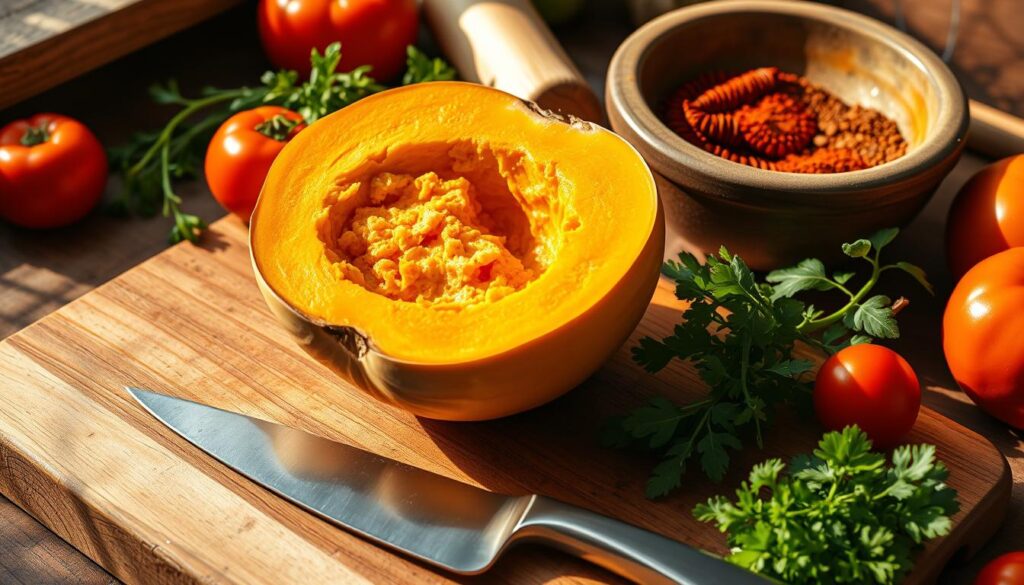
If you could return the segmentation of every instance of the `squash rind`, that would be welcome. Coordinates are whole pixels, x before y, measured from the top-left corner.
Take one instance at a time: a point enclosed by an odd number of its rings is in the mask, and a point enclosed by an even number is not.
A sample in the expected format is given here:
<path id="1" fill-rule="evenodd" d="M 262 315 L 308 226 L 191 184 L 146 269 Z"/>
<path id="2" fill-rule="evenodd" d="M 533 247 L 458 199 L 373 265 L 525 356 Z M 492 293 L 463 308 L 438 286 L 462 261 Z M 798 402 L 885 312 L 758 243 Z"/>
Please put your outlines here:
<path id="1" fill-rule="evenodd" d="M 455 421 L 478 421 L 504 417 L 531 409 L 553 400 L 579 385 L 603 364 L 627 339 L 643 316 L 657 286 L 665 241 L 663 212 L 659 204 L 656 226 L 642 252 L 614 290 L 594 305 L 592 311 L 541 338 L 531 340 L 507 353 L 474 361 L 448 364 L 416 363 L 397 359 L 379 351 L 365 335 L 351 327 L 339 328 L 304 315 L 276 294 L 264 279 L 253 257 L 254 273 L 261 292 L 270 310 L 307 353 L 350 383 L 380 400 L 426 418 Z"/>
<path id="2" fill-rule="evenodd" d="M 275 241 L 259 235 L 263 205 L 258 204 L 252 220 L 250 247 L 255 276 L 268 306 L 308 353 L 371 395 L 424 417 L 451 420 L 482 420 L 504 416 L 532 408 L 557 397 L 582 382 L 619 348 L 642 318 L 657 282 L 664 247 L 664 220 L 652 174 L 632 146 L 603 128 L 576 122 L 565 123 L 547 118 L 520 104 L 517 99 L 489 88 L 451 82 L 435 84 L 434 92 L 493 92 L 533 119 L 534 125 L 556 124 L 601 137 L 597 145 L 615 144 L 611 152 L 634 159 L 611 164 L 611 170 L 622 169 L 638 182 L 630 186 L 640 194 L 631 194 L 639 204 L 636 209 L 617 209 L 608 201 L 586 202 L 607 217 L 589 216 L 591 221 L 607 221 L 611 230 L 617 213 L 628 213 L 622 223 L 642 230 L 622 240 L 640 242 L 630 261 L 619 268 L 601 267 L 606 286 L 589 288 L 590 297 L 571 297 L 583 305 L 575 314 L 565 310 L 558 314 L 539 306 L 533 316 L 551 314 L 554 320 L 504 345 L 493 344 L 482 351 L 430 356 L 426 359 L 381 347 L 373 331 L 364 330 L 357 322 L 320 318 L 287 300 L 267 276 L 266 258 L 261 263 L 261 245 Z M 475 316 L 491 324 L 504 317 L 517 326 L 514 311 L 497 312 L 494 307 L 508 300 L 504 298 Z M 414 323 L 406 312 L 389 309 L 382 312 L 408 328 Z M 569 165 L 592 144 L 581 140 L 563 164 Z M 555 298 L 542 299 L 549 307 L 570 302 L 569 295 L 579 292 L 570 290 Z M 300 165 L 308 173 L 317 167 L 292 156 L 281 163 Z M 523 296 L 522 303 L 532 300 L 524 296 L 536 283 L 507 297 Z M 359 299 L 369 304 L 395 301 L 364 296 Z M 264 189 L 282 187 L 269 178 Z M 453 322 L 472 323 L 472 318 L 453 318 Z M 544 127 L 532 127 L 529 131 L 546 132 Z M 324 187 L 323 177 L 312 178 Z M 598 261 L 583 255 L 582 262 Z M 559 256 L 554 265 L 566 260 Z M 563 266 L 562 277 L 570 272 Z M 494 311 L 498 316 L 484 316 Z"/>

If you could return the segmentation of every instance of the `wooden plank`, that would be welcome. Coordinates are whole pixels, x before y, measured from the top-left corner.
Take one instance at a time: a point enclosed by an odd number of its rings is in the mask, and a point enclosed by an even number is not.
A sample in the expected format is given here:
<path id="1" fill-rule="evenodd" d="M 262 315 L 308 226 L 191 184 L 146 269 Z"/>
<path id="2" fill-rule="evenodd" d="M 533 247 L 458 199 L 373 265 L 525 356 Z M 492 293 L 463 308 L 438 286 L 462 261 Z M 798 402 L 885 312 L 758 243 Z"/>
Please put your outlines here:
<path id="1" fill-rule="evenodd" d="M 240 2 L 240 0 L 15 0 L 0 7 L 0 108 L 13 104 L 208 18 Z"/>
<path id="2" fill-rule="evenodd" d="M 0 499 L 0 542 L 5 543 L 0 549 L 0 583 L 12 585 L 110 585 L 116 582 L 112 577 L 63 541 L 53 537 L 51 532 L 22 512 L 6 499 Z"/>
<path id="3" fill-rule="evenodd" d="M 304 583 L 346 580 L 380 582 L 447 582 L 452 577 L 396 556 L 303 513 L 213 461 L 150 418 L 121 388 L 130 383 L 294 426 L 492 490 L 507 493 L 542 493 L 602 512 L 716 552 L 725 552 L 722 537 L 713 527 L 697 523 L 689 513 L 694 504 L 735 484 L 751 464 L 766 457 L 806 451 L 820 432 L 812 421 L 777 425 L 764 452 L 744 451 L 723 486 L 714 486 L 693 474 L 686 490 L 664 501 L 650 502 L 641 495 L 650 460 L 599 447 L 596 438 L 602 420 L 657 392 L 681 399 L 702 392 L 695 372 L 684 364 L 674 364 L 657 376 L 646 375 L 630 361 L 627 345 L 597 375 L 565 397 L 532 412 L 488 423 L 444 423 L 419 419 L 377 402 L 347 385 L 302 352 L 275 323 L 259 298 L 248 264 L 244 226 L 230 218 L 216 223 L 206 246 L 178 245 L 0 343 L 0 378 L 6 391 L 0 406 L 0 491 L 121 579 L 133 583 Z M 1005 460 L 987 440 L 928 409 L 923 412 L 912 439 L 936 443 L 964 503 L 952 536 L 930 544 L 910 582 L 932 581 L 949 557 L 962 547 L 975 548 L 1000 524 L 1009 497 L 1010 481 Z M 606 581 L 613 577 L 577 560 L 540 549 L 523 548 L 500 562 L 488 579 L 501 583 Z M 681 309 L 666 287 L 660 288 L 635 336 L 666 333 L 677 320 Z"/>
<path id="4" fill-rule="evenodd" d="M 107 216 L 99 210 L 82 223 L 62 229 L 56 238 L 53 231 L 24 230 L 6 226 L 0 227 L 0 311 L 0 339 L 17 331 L 166 248 L 170 221 L 164 217 L 126 219 Z M 206 218 L 219 218 L 224 212 L 203 187 L 201 192 L 194 188 L 181 189 L 189 210 Z"/>

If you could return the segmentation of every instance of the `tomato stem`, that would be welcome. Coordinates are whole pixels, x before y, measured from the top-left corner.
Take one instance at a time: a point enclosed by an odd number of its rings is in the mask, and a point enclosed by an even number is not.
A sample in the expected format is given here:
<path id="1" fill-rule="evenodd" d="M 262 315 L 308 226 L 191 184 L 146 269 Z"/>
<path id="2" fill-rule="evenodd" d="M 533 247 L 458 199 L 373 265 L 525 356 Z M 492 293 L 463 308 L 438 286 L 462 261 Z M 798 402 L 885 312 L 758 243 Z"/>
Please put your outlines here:
<path id="1" fill-rule="evenodd" d="M 278 114 L 254 127 L 255 131 L 279 142 L 285 142 L 294 129 L 300 122 L 300 120 L 291 119 L 282 114 Z"/>
<path id="2" fill-rule="evenodd" d="M 897 315 L 908 306 L 909 306 L 910 302 L 906 297 L 901 296 L 896 299 L 891 308 L 893 316 Z"/>
<path id="3" fill-rule="evenodd" d="M 36 126 L 29 127 L 21 138 L 20 142 L 23 146 L 32 147 L 47 142 L 52 137 L 47 127 L 48 123 L 44 122 Z"/>

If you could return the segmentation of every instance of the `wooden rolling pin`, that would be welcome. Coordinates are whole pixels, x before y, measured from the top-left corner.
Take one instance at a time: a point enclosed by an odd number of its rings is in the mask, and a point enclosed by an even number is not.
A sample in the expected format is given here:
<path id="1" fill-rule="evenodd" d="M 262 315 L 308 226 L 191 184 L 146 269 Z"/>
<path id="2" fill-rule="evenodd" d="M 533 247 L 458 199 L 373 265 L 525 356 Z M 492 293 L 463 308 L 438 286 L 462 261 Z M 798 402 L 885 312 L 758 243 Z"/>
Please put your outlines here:
<path id="1" fill-rule="evenodd" d="M 974 100 L 970 100 L 970 114 L 971 118 L 967 143 L 968 148 L 997 159 L 1017 154 L 1024 154 L 1024 120 L 1015 116 Z"/>
<path id="2" fill-rule="evenodd" d="M 592 122 L 603 123 L 604 117 L 599 100 L 542 19 L 528 0 L 424 0 L 424 10 L 429 24 L 447 58 L 454 64 L 462 79 L 488 85 L 535 102 L 542 107 L 563 114 L 570 114 Z"/>

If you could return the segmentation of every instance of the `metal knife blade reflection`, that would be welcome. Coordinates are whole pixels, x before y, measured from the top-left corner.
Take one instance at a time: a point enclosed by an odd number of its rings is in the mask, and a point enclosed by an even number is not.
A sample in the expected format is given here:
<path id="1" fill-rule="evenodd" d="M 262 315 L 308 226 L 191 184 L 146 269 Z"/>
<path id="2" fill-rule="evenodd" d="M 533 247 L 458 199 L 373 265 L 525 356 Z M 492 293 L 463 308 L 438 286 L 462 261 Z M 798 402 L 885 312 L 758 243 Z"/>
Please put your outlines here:
<path id="1" fill-rule="evenodd" d="M 510 543 L 528 538 L 575 554 L 630 579 L 644 583 L 766 583 L 764 579 L 710 555 L 642 529 L 541 496 L 509 496 L 497 494 L 355 448 L 288 427 L 130 386 L 127 390 L 157 419 L 188 441 L 231 468 L 290 501 L 338 525 L 412 557 L 459 574 L 475 574 L 487 570 Z"/>

